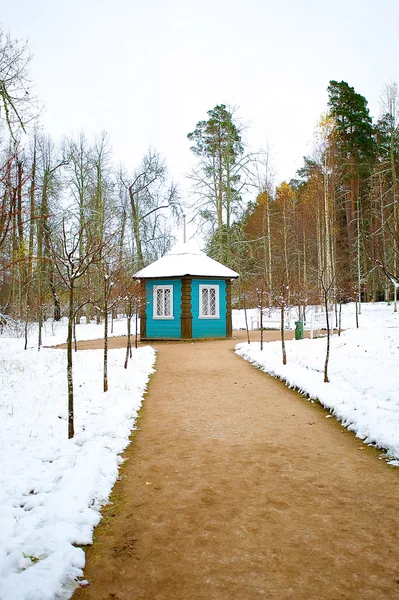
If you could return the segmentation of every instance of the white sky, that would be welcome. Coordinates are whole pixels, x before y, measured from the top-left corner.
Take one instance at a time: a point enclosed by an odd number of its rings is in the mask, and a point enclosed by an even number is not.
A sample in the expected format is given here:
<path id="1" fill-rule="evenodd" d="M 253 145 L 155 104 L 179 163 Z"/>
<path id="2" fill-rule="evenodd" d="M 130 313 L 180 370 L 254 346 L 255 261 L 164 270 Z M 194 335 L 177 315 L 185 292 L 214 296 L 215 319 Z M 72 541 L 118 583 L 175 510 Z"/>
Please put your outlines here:
<path id="1" fill-rule="evenodd" d="M 150 145 L 160 151 L 166 159 L 173 179 L 182 181 L 192 159 L 187 135 L 215 104 L 224 103 L 239 106 L 239 118 L 249 126 L 245 136 L 252 150 L 270 143 L 277 182 L 293 177 L 302 164 L 302 156 L 311 153 L 313 132 L 318 118 L 326 109 L 328 80 L 345 80 L 368 100 L 371 116 L 379 115 L 379 98 L 384 84 L 399 80 L 398 0 L 239 0 L 156 0 L 146 3 L 135 0 L 0 0 L 0 17 L 4 29 L 16 37 L 29 40 L 34 57 L 31 70 L 37 93 L 46 108 L 42 121 L 47 132 L 55 137 L 83 131 L 89 136 L 104 130 L 109 132 L 116 162 L 133 169 Z"/>

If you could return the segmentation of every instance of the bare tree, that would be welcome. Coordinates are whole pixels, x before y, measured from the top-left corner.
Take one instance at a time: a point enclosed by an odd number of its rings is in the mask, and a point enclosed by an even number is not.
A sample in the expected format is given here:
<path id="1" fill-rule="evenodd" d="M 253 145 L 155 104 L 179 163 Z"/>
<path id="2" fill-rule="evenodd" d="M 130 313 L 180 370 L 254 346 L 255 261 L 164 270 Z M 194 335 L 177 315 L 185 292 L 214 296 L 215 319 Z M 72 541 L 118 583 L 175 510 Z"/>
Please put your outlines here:
<path id="1" fill-rule="evenodd" d="M 282 359 L 283 365 L 287 365 L 287 359 L 285 341 L 285 315 L 286 311 L 289 301 L 288 301 L 290 290 L 284 277 L 280 285 L 280 289 L 279 293 L 272 292 L 273 303 L 280 308 L 280 329 L 281 339 Z"/>
<path id="2" fill-rule="evenodd" d="M 51 202 L 57 197 L 59 190 L 60 182 L 57 176 L 60 168 L 66 164 L 66 160 L 62 157 L 57 156 L 53 142 L 48 136 L 41 136 L 39 140 L 41 173 L 40 192 L 40 204 L 37 213 L 37 251 L 38 273 L 38 290 L 39 316 L 38 320 L 39 324 L 38 349 L 40 349 L 42 342 L 41 338 L 44 315 L 44 295 L 45 283 L 49 286 L 53 298 L 54 306 L 54 320 L 60 320 L 61 316 L 60 303 L 60 299 L 56 288 L 54 276 L 54 264 L 51 257 L 52 251 L 52 222 L 55 216 Z"/>
<path id="3" fill-rule="evenodd" d="M 73 198 L 81 228 L 90 218 L 94 223 L 96 216 L 92 212 L 91 199 L 94 194 L 93 189 L 95 178 L 95 173 L 99 170 L 94 168 L 93 149 L 82 132 L 77 139 L 69 138 L 64 141 L 64 155 L 68 158 L 66 183 L 68 192 Z M 79 255 L 84 255 L 84 245 L 85 241 L 83 235 L 80 240 Z M 86 286 L 90 288 L 90 276 L 87 270 L 85 276 L 86 282 Z M 80 323 L 81 313 L 79 310 L 76 315 L 76 323 Z M 92 307 L 87 306 L 86 309 L 89 313 Z"/>
<path id="4" fill-rule="evenodd" d="M 16 143 L 16 136 L 19 129 L 25 130 L 25 125 L 32 119 L 36 102 L 31 90 L 28 67 L 32 57 L 27 45 L 16 39 L 13 39 L 9 33 L 6 34 L 0 27 L 0 124 L 5 123 L 12 138 Z"/>
<path id="5" fill-rule="evenodd" d="M 91 230 L 89 222 L 84 223 L 82 227 L 74 224 L 67 226 L 65 217 L 62 221 L 61 230 L 51 243 L 52 256 L 58 272 L 68 291 L 68 324 L 67 347 L 67 374 L 68 396 L 68 440 L 74 436 L 74 402 L 73 379 L 73 361 L 72 357 L 73 343 L 73 326 L 75 314 L 75 290 L 77 282 L 92 264 L 100 260 L 103 248 L 102 240 L 91 236 Z M 81 241 L 84 237 L 84 253 L 80 255 Z"/>
<path id="6" fill-rule="evenodd" d="M 367 236 L 366 245 L 367 251 L 370 258 L 374 264 L 381 269 L 381 270 L 395 288 L 399 287 L 399 273 L 397 269 L 399 262 L 399 230 L 395 225 L 393 221 L 385 223 L 385 231 L 383 232 L 381 228 L 378 229 Z M 391 253 L 395 255 L 396 259 L 392 261 L 386 254 L 384 250 L 384 238 L 383 233 L 387 236 L 390 241 Z"/>
<path id="7" fill-rule="evenodd" d="M 141 164 L 135 171 L 132 178 L 127 178 L 122 172 L 119 177 L 128 191 L 130 204 L 133 235 L 137 260 L 137 269 L 144 267 L 145 253 L 145 246 L 156 237 L 159 232 L 159 212 L 168 208 L 174 218 L 180 218 L 182 211 L 177 187 L 175 183 L 167 183 L 167 170 L 165 162 L 157 152 L 150 149 L 144 157 Z"/>
<path id="8" fill-rule="evenodd" d="M 132 357 L 131 322 L 134 315 L 135 317 L 135 348 L 138 348 L 138 316 L 145 300 L 145 294 L 143 294 L 143 287 L 138 280 L 133 279 L 133 271 L 132 266 L 126 258 L 122 264 L 122 268 L 117 279 L 116 284 L 118 288 L 118 292 L 124 312 L 127 318 L 127 343 L 124 367 L 126 369 L 128 364 L 128 360 Z"/>
<path id="9" fill-rule="evenodd" d="M 12 172 L 14 163 L 16 159 L 15 153 L 8 152 L 1 157 L 2 165 L 0 169 L 0 230 L 0 249 L 5 242 L 10 226 L 13 212 L 12 183 Z"/>
<path id="10" fill-rule="evenodd" d="M 328 371 L 328 367 L 330 355 L 330 344 L 331 328 L 329 320 L 329 305 L 330 295 L 334 285 L 334 279 L 329 272 L 322 271 L 320 274 L 320 285 L 322 290 L 324 309 L 325 307 L 327 338 L 326 355 L 324 367 L 324 382 L 327 383 L 329 382 Z"/>
<path id="11" fill-rule="evenodd" d="M 118 305 L 120 298 L 117 292 L 114 291 L 118 289 L 114 284 L 114 279 L 118 279 L 121 269 L 121 265 L 117 263 L 112 263 L 112 256 L 110 261 L 104 260 L 102 262 L 103 276 L 103 288 L 102 292 L 101 305 L 96 304 L 96 310 L 104 316 L 104 349 L 103 372 L 103 391 L 108 392 L 108 320 L 110 312 L 112 313 L 114 307 Z M 109 244 L 107 244 L 108 248 L 107 249 L 108 254 L 111 255 L 112 251 Z"/>
<path id="12" fill-rule="evenodd" d="M 258 290 L 257 288 L 254 295 L 253 283 L 252 278 L 246 277 L 244 273 L 240 273 L 240 277 L 238 281 L 238 289 L 240 304 L 244 311 L 245 326 L 246 330 L 248 344 L 251 343 L 249 331 L 248 318 L 247 310 L 250 306 L 258 304 L 259 305 L 261 298 L 257 297 L 256 293 Z M 263 349 L 263 341 L 262 339 L 261 349 Z M 264 336 L 261 334 L 261 338 Z"/>

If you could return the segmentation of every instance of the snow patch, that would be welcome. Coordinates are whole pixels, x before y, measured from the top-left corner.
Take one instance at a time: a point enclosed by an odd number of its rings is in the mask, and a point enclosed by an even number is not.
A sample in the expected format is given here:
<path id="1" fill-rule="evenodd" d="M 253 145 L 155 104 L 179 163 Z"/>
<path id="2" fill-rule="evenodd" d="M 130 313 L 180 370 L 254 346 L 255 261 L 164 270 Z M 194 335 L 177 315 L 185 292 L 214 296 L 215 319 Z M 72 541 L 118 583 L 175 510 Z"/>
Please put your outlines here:
<path id="1" fill-rule="evenodd" d="M 62 600 L 70 597 L 85 564 L 85 554 L 78 546 L 91 543 L 94 528 L 100 520 L 100 508 L 107 500 L 117 476 L 121 460 L 120 453 L 126 448 L 155 360 L 155 351 L 148 346 L 135 350 L 127 368 L 123 369 L 125 350 L 110 350 L 108 364 L 109 392 L 102 392 L 103 350 L 91 350 L 74 353 L 75 438 L 67 440 L 67 399 L 66 350 L 43 349 L 39 352 L 34 349 L 23 350 L 22 340 L 0 338 L 0 415 L 2 426 L 0 441 L 0 600 Z"/>
<path id="2" fill-rule="evenodd" d="M 398 313 L 393 313 L 392 307 L 384 304 L 362 305 L 361 328 L 355 329 L 354 305 L 345 306 L 343 322 L 348 329 L 339 336 L 332 336 L 328 373 L 330 382 L 325 384 L 323 375 L 326 350 L 326 338 L 286 341 L 287 365 L 282 364 L 281 342 L 266 342 L 262 352 L 258 343 L 236 345 L 236 353 L 268 373 L 283 380 L 290 387 L 295 388 L 310 399 L 316 399 L 350 430 L 367 443 L 386 450 L 390 457 L 399 459 L 399 371 L 397 367 L 397 358 L 399 346 L 399 322 Z"/>

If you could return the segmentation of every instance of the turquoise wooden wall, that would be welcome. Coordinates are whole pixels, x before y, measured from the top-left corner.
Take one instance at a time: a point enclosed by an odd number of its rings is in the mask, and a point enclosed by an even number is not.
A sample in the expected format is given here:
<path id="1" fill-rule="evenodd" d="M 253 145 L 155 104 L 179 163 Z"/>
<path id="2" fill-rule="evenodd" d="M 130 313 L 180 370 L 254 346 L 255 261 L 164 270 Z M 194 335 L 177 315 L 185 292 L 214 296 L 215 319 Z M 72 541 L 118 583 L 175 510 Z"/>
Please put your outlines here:
<path id="1" fill-rule="evenodd" d="M 147 317 L 146 326 L 146 337 L 151 338 L 181 338 L 181 279 L 160 279 L 158 280 L 150 280 L 146 281 L 146 288 L 147 304 L 146 313 Z M 173 285 L 173 319 L 153 319 L 153 289 L 154 285 Z"/>
<path id="2" fill-rule="evenodd" d="M 226 337 L 226 286 L 224 280 L 214 279 L 192 279 L 192 314 L 193 318 L 192 323 L 192 338 L 203 338 Z M 219 285 L 219 319 L 209 319 L 199 318 L 199 285 Z"/>

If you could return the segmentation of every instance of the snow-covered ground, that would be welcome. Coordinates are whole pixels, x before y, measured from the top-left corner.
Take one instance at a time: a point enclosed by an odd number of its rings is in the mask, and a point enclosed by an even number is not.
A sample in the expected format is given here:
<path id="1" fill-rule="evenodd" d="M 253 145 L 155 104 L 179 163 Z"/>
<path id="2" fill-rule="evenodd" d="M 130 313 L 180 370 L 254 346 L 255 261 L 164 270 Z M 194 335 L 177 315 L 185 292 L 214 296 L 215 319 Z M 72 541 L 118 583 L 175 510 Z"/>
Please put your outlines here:
<path id="1" fill-rule="evenodd" d="M 359 318 L 359 329 L 356 330 L 355 305 L 350 304 L 343 307 L 342 326 L 347 329 L 340 335 L 332 335 L 328 374 L 330 382 L 324 383 L 324 365 L 326 353 L 326 338 L 295 340 L 286 342 L 287 364 L 282 364 L 281 341 L 264 344 L 262 352 L 258 343 L 236 345 L 236 352 L 266 372 L 278 377 L 311 399 L 317 399 L 339 420 L 365 442 L 386 450 L 393 464 L 399 465 L 399 372 L 398 364 L 399 348 L 399 312 L 394 314 L 392 305 L 379 304 L 363 304 Z"/>
<path id="2" fill-rule="evenodd" d="M 39 353 L 36 349 L 36 332 L 31 330 L 28 351 L 23 350 L 23 340 L 0 336 L 0 488 L 0 600 L 59 600 L 70 597 L 77 578 L 81 577 L 85 559 L 83 550 L 77 546 L 91 542 L 93 529 L 100 519 L 99 509 L 107 500 L 118 473 L 120 454 L 126 446 L 155 360 L 154 350 L 147 346 L 134 351 L 127 369 L 123 369 L 125 350 L 109 350 L 109 392 L 102 392 L 102 370 L 103 350 L 74 352 L 75 438 L 67 440 L 66 351 L 43 348 Z M 66 340 L 66 323 L 46 326 L 43 342 L 46 346 Z M 102 337 L 102 327 L 94 324 L 77 326 L 78 340 Z M 125 333 L 126 320 L 115 322 L 114 334 Z"/>
<path id="3" fill-rule="evenodd" d="M 45 348 L 37 352 L 37 332 L 34 326 L 29 333 L 29 350 L 23 351 L 23 339 L 0 335 L 0 417 L 2 425 L 0 433 L 0 600 L 63 600 L 69 598 L 84 565 L 84 552 L 79 546 L 91 542 L 93 529 L 100 519 L 99 509 L 107 500 L 118 473 L 120 454 L 127 444 L 155 359 L 154 351 L 148 346 L 135 351 L 126 371 L 123 367 L 125 350 L 110 350 L 109 355 L 109 392 L 102 393 L 102 350 L 74 352 L 75 416 L 75 438 L 67 439 L 66 351 Z M 237 352 L 311 397 L 317 398 L 360 437 L 387 450 L 392 457 L 399 458 L 399 371 L 397 364 L 399 345 L 399 313 L 394 314 L 391 305 L 362 305 L 359 330 L 355 329 L 354 305 L 344 306 L 342 326 L 348 329 L 339 337 L 333 336 L 329 371 L 330 383 L 323 384 L 323 373 L 326 339 L 287 342 L 288 365 L 282 366 L 280 342 L 266 344 L 262 353 L 256 343 L 238 345 Z M 45 324 L 43 344 L 50 346 L 66 341 L 66 321 L 60 324 Z M 77 325 L 77 339 L 93 339 L 103 337 L 103 326 L 94 324 Z M 126 334 L 126 318 L 114 322 L 114 335 Z M 233 311 L 233 327 L 244 327 L 242 311 Z M 278 313 L 269 316 L 278 323 Z"/>
<path id="4" fill-rule="evenodd" d="M 63 317 L 62 321 L 56 322 L 49 320 L 44 322 L 42 332 L 42 344 L 45 346 L 53 346 L 59 344 L 65 343 L 67 339 L 67 327 L 68 319 Z M 92 322 L 86 325 L 84 317 L 81 324 L 76 325 L 76 341 L 96 339 L 104 338 L 104 324 Z M 127 335 L 127 318 L 119 318 L 112 321 L 109 318 L 108 331 L 108 337 Z M 24 325 L 23 323 L 6 329 L 3 335 L 0 334 L 0 340 L 11 338 L 16 339 L 24 336 Z M 36 349 L 38 340 L 38 329 L 37 324 L 30 324 L 28 330 L 28 346 Z M 133 337 L 135 332 L 135 321 L 132 317 L 131 326 L 131 332 Z M 140 319 L 138 319 L 138 332 L 140 327 Z M 22 347 L 20 343 L 18 347 Z"/>

